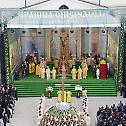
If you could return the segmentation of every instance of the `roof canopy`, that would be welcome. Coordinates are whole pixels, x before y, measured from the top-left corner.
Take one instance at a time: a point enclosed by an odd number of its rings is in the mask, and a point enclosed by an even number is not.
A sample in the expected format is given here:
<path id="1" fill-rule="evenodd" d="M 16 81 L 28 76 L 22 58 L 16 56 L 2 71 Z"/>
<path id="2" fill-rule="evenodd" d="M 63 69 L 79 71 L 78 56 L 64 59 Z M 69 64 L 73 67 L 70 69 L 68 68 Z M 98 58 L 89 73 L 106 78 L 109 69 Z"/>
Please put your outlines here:
<path id="1" fill-rule="evenodd" d="M 108 11 L 104 10 L 53 10 L 33 11 L 26 10 L 18 13 L 18 16 L 17 16 L 9 21 L 7 26 L 9 27 L 7 28 L 46 28 L 63 27 L 120 27 L 120 21 L 116 18 L 108 13 Z"/>

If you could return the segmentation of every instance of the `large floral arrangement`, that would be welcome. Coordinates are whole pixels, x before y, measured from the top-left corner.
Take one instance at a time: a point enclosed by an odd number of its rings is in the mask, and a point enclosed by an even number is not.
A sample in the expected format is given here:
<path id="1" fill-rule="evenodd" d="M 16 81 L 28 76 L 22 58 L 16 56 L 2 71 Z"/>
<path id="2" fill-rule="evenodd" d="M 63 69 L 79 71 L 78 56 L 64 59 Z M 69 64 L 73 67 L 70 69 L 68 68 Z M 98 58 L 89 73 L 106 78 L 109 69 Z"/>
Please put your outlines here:
<path id="1" fill-rule="evenodd" d="M 61 110 L 59 109 L 55 106 L 53 106 L 46 111 L 46 114 L 47 112 L 50 116 L 51 115 L 55 117 L 59 117 L 64 116 L 73 115 L 77 113 L 76 110 L 76 108 L 70 105 L 70 108 L 65 110 Z"/>
<path id="2" fill-rule="evenodd" d="M 46 92 L 50 92 L 48 91 L 53 92 L 53 88 L 51 87 L 47 87 L 46 90 Z"/>
<path id="3" fill-rule="evenodd" d="M 49 87 L 46 88 L 46 92 L 48 92 L 48 98 L 51 98 L 51 92 L 53 92 L 53 88 L 49 86 Z"/>
<path id="4" fill-rule="evenodd" d="M 56 106 L 53 106 L 47 110 L 43 116 L 43 118 L 42 118 L 39 126 L 66 126 L 75 125 L 82 126 L 86 126 L 86 122 L 84 116 L 79 115 L 76 110 L 76 108 L 70 105 L 69 109 L 63 110 L 58 109 Z"/>

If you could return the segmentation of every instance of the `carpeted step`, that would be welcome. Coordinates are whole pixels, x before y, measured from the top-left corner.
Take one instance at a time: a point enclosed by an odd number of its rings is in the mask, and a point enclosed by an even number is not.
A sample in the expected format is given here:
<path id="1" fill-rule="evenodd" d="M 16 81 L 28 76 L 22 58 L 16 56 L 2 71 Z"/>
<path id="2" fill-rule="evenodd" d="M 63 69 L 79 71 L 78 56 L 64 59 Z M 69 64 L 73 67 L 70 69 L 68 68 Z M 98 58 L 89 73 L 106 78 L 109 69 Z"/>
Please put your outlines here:
<path id="1" fill-rule="evenodd" d="M 14 81 L 14 85 L 17 89 L 18 95 L 20 97 L 38 97 L 42 95 L 44 93 L 46 97 L 48 95 L 46 91 L 46 88 L 49 86 L 53 87 L 52 97 L 57 96 L 57 92 L 59 89 L 59 87 L 56 87 L 55 84 L 61 84 L 61 80 L 60 79 L 52 80 L 48 80 L 39 78 L 35 75 L 30 75 L 29 77 L 25 78 L 21 78 L 20 80 Z M 64 81 L 64 83 L 70 84 L 70 86 L 65 88 L 64 90 L 70 90 L 72 92 L 72 96 L 76 96 L 75 86 L 77 85 L 81 85 L 83 87 L 81 88 L 86 88 L 88 92 L 87 91 L 88 96 L 116 96 L 116 89 L 115 82 L 110 78 L 109 78 L 105 80 L 98 80 L 92 77 L 88 77 L 87 79 L 81 80 L 75 80 L 69 79 Z"/>

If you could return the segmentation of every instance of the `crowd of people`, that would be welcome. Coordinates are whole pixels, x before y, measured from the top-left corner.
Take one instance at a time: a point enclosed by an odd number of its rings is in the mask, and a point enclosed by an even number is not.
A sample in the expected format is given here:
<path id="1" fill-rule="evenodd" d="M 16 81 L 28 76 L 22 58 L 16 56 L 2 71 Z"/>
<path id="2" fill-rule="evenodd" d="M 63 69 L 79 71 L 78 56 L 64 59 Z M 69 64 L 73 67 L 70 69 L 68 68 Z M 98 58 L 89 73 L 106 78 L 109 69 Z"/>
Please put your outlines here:
<path id="1" fill-rule="evenodd" d="M 83 97 L 82 106 L 84 114 L 88 114 L 88 97 Z"/>
<path id="2" fill-rule="evenodd" d="M 79 126 L 77 125 L 82 126 L 87 126 L 86 123 L 85 119 L 84 119 L 83 115 L 77 114 L 78 115 L 73 115 L 69 114 L 68 116 L 54 117 L 46 113 L 45 113 L 41 121 L 39 126 Z"/>
<path id="3" fill-rule="evenodd" d="M 90 125 L 91 119 L 88 112 L 88 103 L 87 90 L 85 88 L 82 92 L 82 107 L 83 111 L 82 115 L 84 116 L 86 122 L 86 126 L 90 126 L 91 124 Z"/>
<path id="4" fill-rule="evenodd" d="M 0 126 L 6 126 L 8 122 L 9 123 L 10 123 L 10 119 L 12 118 L 14 111 L 15 104 L 15 100 L 18 100 L 17 94 L 17 90 L 11 85 L 13 84 L 7 85 L 8 84 L 3 84 L 2 86 L 1 84 L 0 97 Z"/>
<path id="5" fill-rule="evenodd" d="M 68 112 L 66 110 L 66 113 L 64 109 L 64 112 L 67 114 L 63 115 L 65 114 L 58 116 L 54 116 L 47 112 L 44 113 L 45 97 L 43 96 L 41 97 L 39 102 L 38 111 L 37 116 L 38 114 L 38 119 L 37 126 L 90 126 L 90 120 L 91 120 L 89 115 L 88 112 L 88 98 L 86 93 L 88 92 L 83 92 L 82 105 L 82 107 L 83 111 L 72 114 L 71 114 Z M 58 114 L 53 114 L 56 115 Z"/>
<path id="6" fill-rule="evenodd" d="M 37 124 L 38 126 L 42 117 L 43 117 L 45 104 L 45 96 L 41 96 L 40 99 L 37 112 Z"/>
<path id="7" fill-rule="evenodd" d="M 120 96 L 124 96 L 122 97 L 126 98 L 126 85 L 123 85 L 123 83 L 120 87 Z"/>
<path id="8" fill-rule="evenodd" d="M 126 126 L 126 104 L 123 104 L 121 100 L 117 106 L 114 104 L 111 106 L 109 107 L 107 104 L 104 108 L 103 106 L 98 108 L 100 109 L 97 111 L 97 126 Z"/>
<path id="9" fill-rule="evenodd" d="M 47 64 L 47 59 L 45 57 L 41 57 L 39 61 L 36 56 L 28 56 L 30 55 L 26 56 L 26 60 L 25 61 L 22 65 L 22 69 L 21 76 L 24 77 L 28 76 L 28 74 L 35 74 L 39 77 L 43 79 L 45 78 L 50 79 L 56 79 L 57 74 L 61 72 L 57 72 L 62 70 L 58 70 L 59 68 L 59 60 L 57 59 L 53 60 L 52 62 L 54 66 L 52 70 L 51 69 Z M 98 56 L 100 55 L 96 55 L 94 56 L 84 56 L 81 61 L 80 61 L 73 59 L 70 58 L 68 61 L 69 70 L 70 70 L 72 75 L 72 79 L 86 79 L 88 75 L 88 70 L 91 68 L 93 68 L 94 77 L 98 79 L 100 79 L 100 65 L 101 61 L 105 63 L 107 66 L 107 67 L 109 71 L 109 66 L 103 57 Z M 78 68 L 75 67 L 76 63 L 77 61 L 80 64 Z M 67 70 L 65 64 L 62 63 L 62 68 L 64 67 L 66 70 L 64 71 L 68 71 Z"/>

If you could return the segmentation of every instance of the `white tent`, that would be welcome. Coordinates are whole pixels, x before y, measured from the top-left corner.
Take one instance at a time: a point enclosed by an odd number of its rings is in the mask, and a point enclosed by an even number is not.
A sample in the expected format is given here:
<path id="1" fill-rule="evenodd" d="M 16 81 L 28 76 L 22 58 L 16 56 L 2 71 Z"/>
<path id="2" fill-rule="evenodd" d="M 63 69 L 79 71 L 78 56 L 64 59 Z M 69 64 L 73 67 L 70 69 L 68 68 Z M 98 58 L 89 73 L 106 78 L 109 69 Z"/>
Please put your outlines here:
<path id="1" fill-rule="evenodd" d="M 103 10 L 92 11 L 80 10 L 64 10 L 66 11 L 59 10 L 61 11 L 24 11 L 19 13 L 19 15 L 8 22 L 8 28 L 45 28 L 62 27 L 120 27 L 120 21 L 116 18 L 110 15 Z"/>

